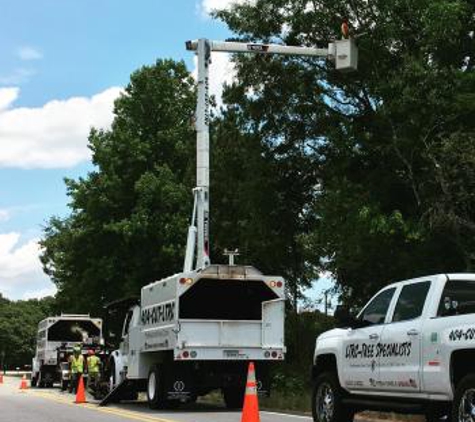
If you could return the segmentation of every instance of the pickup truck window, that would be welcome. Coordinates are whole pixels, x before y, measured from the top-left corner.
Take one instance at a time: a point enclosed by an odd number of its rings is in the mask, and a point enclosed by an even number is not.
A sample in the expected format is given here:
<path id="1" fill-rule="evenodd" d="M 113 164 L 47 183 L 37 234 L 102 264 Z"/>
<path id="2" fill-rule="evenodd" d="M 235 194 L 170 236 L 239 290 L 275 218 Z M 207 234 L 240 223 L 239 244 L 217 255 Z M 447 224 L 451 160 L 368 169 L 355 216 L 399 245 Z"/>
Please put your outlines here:
<path id="1" fill-rule="evenodd" d="M 380 324 L 384 323 L 387 313 L 390 304 L 396 288 L 391 288 L 383 291 L 375 297 L 373 299 L 366 307 L 360 315 L 359 320 L 368 325 L 373 325 Z"/>
<path id="2" fill-rule="evenodd" d="M 392 321 L 395 322 L 408 320 L 417 318 L 417 317 L 421 316 L 425 302 L 430 286 L 430 281 L 426 281 L 424 282 L 420 282 L 403 286 L 397 302 Z"/>
<path id="3" fill-rule="evenodd" d="M 447 316 L 469 314 L 475 313 L 475 280 L 449 280 L 445 285 L 438 310 L 438 316 Z"/>

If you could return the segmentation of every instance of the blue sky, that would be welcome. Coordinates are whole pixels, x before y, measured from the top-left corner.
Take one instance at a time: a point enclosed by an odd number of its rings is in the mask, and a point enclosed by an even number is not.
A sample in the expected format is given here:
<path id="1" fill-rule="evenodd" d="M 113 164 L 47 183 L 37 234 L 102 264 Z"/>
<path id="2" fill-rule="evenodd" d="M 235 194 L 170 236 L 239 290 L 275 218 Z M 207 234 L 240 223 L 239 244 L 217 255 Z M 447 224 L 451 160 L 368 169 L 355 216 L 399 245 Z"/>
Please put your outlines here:
<path id="1" fill-rule="evenodd" d="M 186 40 L 202 37 L 224 39 L 232 35 L 223 24 L 210 18 L 208 14 L 210 9 L 227 7 L 231 0 L 183 0 L 171 2 L 160 0 L 0 0 L 0 26 L 2 34 L 0 38 L 0 293 L 12 299 L 36 297 L 54 293 L 54 286 L 42 273 L 38 258 L 38 242 L 42 227 L 51 215 L 67 216 L 68 210 L 63 178 L 84 176 L 91 168 L 87 146 L 87 134 L 91 126 L 107 128 L 112 120 L 111 110 L 113 101 L 128 81 L 130 73 L 141 66 L 152 63 L 158 58 L 184 59 L 190 70 L 194 69 L 193 56 L 183 48 Z M 223 81 L 230 78 L 232 72 L 226 55 L 213 60 L 211 91 L 219 97 L 219 88 Z"/>

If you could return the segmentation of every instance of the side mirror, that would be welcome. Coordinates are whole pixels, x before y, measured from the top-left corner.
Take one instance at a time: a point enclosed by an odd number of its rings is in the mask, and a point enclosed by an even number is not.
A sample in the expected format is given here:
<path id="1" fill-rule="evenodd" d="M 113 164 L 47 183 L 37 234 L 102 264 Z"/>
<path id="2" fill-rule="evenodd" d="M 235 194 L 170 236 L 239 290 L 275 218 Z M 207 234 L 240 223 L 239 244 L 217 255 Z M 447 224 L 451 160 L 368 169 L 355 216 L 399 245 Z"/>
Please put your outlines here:
<path id="1" fill-rule="evenodd" d="M 350 313 L 349 308 L 346 307 L 341 305 L 338 305 L 335 310 L 334 315 L 334 317 L 337 323 L 338 327 L 351 327 L 354 320 Z"/>

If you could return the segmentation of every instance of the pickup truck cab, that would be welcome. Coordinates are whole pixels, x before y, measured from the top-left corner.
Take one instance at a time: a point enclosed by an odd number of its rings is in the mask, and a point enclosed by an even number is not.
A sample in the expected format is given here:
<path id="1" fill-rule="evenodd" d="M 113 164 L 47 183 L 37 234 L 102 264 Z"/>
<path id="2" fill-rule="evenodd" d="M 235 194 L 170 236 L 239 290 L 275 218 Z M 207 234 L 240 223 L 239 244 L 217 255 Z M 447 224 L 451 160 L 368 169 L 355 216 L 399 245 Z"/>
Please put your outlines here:
<path id="1" fill-rule="evenodd" d="M 314 387 L 312 399 L 313 418 L 315 422 L 350 422 L 356 412 L 364 410 L 392 411 L 402 413 L 424 414 L 429 422 L 448 417 L 454 422 L 475 421 L 475 274 L 441 274 L 403 281 L 389 285 L 378 292 L 354 319 L 345 308 L 338 308 L 335 315 L 340 327 L 324 333 L 317 338 L 314 357 L 313 372 Z"/>

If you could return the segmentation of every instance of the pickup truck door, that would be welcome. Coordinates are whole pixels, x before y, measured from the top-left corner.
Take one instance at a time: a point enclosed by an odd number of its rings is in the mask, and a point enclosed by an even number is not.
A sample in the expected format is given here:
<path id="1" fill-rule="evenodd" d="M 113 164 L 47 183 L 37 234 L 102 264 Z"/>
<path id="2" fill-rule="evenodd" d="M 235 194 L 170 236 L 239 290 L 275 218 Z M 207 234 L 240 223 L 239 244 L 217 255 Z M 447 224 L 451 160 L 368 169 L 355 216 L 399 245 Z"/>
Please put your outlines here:
<path id="1" fill-rule="evenodd" d="M 340 374 L 340 380 L 345 388 L 350 391 L 359 390 L 370 390 L 372 386 L 379 381 L 379 363 L 376 355 L 377 345 L 380 339 L 388 313 L 396 288 L 392 287 L 380 291 L 367 305 L 362 311 L 357 318 L 360 328 L 350 328 L 344 333 L 343 347 L 341 359 L 343 370 Z"/>
<path id="2" fill-rule="evenodd" d="M 402 285 L 398 290 L 396 303 L 390 323 L 385 325 L 377 351 L 380 367 L 380 380 L 376 387 L 377 391 L 409 392 L 407 393 L 421 392 L 421 354 L 423 321 L 422 317 L 431 282 L 427 281 L 419 281 Z"/>

